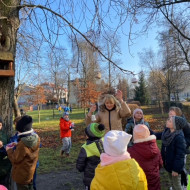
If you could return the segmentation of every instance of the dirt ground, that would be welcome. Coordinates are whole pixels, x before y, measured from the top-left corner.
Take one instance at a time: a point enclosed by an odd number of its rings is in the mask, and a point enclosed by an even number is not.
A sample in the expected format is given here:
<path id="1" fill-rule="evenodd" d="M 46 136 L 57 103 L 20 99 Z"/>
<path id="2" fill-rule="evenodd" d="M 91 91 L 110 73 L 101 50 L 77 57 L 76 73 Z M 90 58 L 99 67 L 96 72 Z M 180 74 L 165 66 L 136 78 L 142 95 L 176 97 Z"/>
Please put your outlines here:
<path id="1" fill-rule="evenodd" d="M 45 174 L 37 174 L 37 178 L 36 182 L 37 186 L 37 190 L 76 190 L 84 190 L 84 186 L 82 181 L 83 175 L 84 174 L 79 172 L 75 169 L 71 169 L 73 170 L 63 171 L 63 170 L 61 171 L 53 172 Z"/>

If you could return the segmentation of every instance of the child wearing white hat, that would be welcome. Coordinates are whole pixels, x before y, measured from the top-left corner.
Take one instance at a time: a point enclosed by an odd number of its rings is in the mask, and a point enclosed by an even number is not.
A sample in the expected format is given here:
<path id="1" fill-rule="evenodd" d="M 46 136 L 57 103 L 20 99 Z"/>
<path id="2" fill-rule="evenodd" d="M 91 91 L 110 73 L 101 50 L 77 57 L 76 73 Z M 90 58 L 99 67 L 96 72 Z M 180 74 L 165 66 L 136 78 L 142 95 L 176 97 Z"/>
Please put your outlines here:
<path id="1" fill-rule="evenodd" d="M 95 176 L 92 181 L 90 189 L 93 190 L 98 190 L 102 189 L 107 190 L 124 190 L 128 189 L 133 190 L 139 189 L 140 190 L 147 190 L 147 181 L 144 172 L 137 162 L 133 159 L 131 159 L 130 155 L 127 151 L 127 147 L 130 140 L 132 136 L 124 132 L 125 131 L 112 130 L 105 135 L 103 145 L 105 153 L 100 154 L 100 158 L 101 162 L 97 167 L 95 171 Z"/>

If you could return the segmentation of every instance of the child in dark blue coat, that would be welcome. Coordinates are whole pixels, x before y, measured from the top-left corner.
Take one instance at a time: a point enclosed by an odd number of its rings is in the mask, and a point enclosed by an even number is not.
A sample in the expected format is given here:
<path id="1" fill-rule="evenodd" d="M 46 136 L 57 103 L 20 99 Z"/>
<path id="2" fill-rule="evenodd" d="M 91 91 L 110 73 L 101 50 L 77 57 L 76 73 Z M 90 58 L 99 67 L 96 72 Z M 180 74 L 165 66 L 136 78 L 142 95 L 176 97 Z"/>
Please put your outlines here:
<path id="1" fill-rule="evenodd" d="M 166 123 L 166 128 L 162 134 L 161 138 L 162 142 L 161 153 L 164 165 L 164 167 L 168 173 L 171 185 L 173 190 L 182 190 L 181 181 L 181 174 L 183 170 L 184 166 L 184 161 L 186 150 L 186 143 L 184 137 L 183 131 L 182 130 L 186 124 L 186 120 L 184 118 L 177 116 L 173 116 L 169 118 L 168 119 Z"/>

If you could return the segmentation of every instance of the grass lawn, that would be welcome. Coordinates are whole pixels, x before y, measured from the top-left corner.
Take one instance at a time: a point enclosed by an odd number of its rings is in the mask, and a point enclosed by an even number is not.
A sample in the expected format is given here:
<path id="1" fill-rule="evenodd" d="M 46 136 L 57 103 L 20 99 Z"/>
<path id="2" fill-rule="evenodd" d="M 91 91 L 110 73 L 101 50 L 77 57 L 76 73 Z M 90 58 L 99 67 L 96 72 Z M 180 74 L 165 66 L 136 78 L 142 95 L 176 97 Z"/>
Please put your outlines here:
<path id="1" fill-rule="evenodd" d="M 84 113 L 83 109 L 76 109 L 78 110 L 73 109 L 73 111 L 70 115 L 70 119 L 74 122 L 76 127 L 74 133 L 73 131 L 72 140 L 72 147 L 71 154 L 69 158 L 64 158 L 60 157 L 60 152 L 62 144 L 61 139 L 60 141 L 59 126 L 59 120 L 62 115 L 57 111 L 59 110 L 54 110 L 54 118 L 53 115 L 53 110 L 41 110 L 40 115 L 40 122 L 39 124 L 38 115 L 38 111 L 28 111 L 27 114 L 28 115 L 32 116 L 34 123 L 33 122 L 33 127 L 40 137 L 41 139 L 42 148 L 40 150 L 39 158 L 40 166 L 38 170 L 39 173 L 46 173 L 57 170 L 66 169 L 70 169 L 74 167 L 75 167 L 76 159 L 79 153 L 81 145 L 82 145 L 85 140 L 84 130 L 85 126 L 84 121 Z"/>
<path id="2" fill-rule="evenodd" d="M 74 132 L 72 134 L 72 147 L 71 154 L 69 158 L 64 158 L 64 159 L 60 157 L 60 152 L 62 144 L 59 135 L 59 119 L 61 115 L 59 114 L 58 110 L 54 110 L 54 119 L 53 116 L 53 110 L 42 110 L 40 114 L 40 118 L 41 122 L 38 124 L 38 111 L 28 111 L 27 114 L 32 116 L 34 121 L 33 126 L 35 130 L 39 135 L 41 139 L 42 147 L 40 151 L 39 158 L 40 166 L 38 170 L 39 173 L 46 173 L 57 170 L 68 170 L 76 167 L 75 166 L 76 160 L 80 150 L 81 145 L 84 143 L 85 139 L 84 128 L 85 128 L 84 117 L 84 109 L 73 109 L 73 111 L 70 115 L 70 119 L 74 122 L 76 127 Z M 147 106 L 142 108 L 145 114 L 145 120 L 147 120 L 153 130 L 158 131 L 162 130 L 166 120 L 168 114 L 161 115 L 159 111 L 154 109 L 156 108 L 148 107 Z M 161 169 L 160 173 L 161 175 L 161 182 L 162 190 L 167 190 L 169 186 L 168 176 L 164 169 Z M 190 164 L 189 157 L 187 159 L 187 168 L 189 169 Z M 157 141 L 159 147 L 161 147 L 161 141 Z"/>

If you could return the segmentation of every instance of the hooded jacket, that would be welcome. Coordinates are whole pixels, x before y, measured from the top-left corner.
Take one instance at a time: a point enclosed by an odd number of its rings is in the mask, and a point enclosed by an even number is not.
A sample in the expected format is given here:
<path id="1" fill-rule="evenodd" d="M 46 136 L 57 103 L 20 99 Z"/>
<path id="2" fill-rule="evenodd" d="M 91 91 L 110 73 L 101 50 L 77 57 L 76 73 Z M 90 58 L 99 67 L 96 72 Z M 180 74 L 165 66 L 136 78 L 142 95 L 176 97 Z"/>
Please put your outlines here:
<path id="1" fill-rule="evenodd" d="M 77 159 L 76 166 L 76 167 L 80 172 L 84 172 L 84 175 L 83 182 L 86 186 L 90 186 L 92 180 L 94 176 L 95 170 L 95 169 L 100 162 L 100 154 L 104 151 L 103 148 L 103 144 L 102 140 L 104 139 L 99 139 L 95 140 L 87 139 L 86 143 L 82 146 L 81 150 Z"/>
<path id="2" fill-rule="evenodd" d="M 128 152 L 130 153 L 131 158 L 133 158 L 138 162 L 140 166 L 144 171 L 146 175 L 148 184 L 148 189 L 151 190 L 159 190 L 161 189 L 160 184 L 160 175 L 159 171 L 163 164 L 160 151 L 156 143 L 156 137 L 153 135 L 151 135 L 145 140 L 140 141 L 139 143 L 135 143 L 132 147 L 128 148 Z"/>
<path id="3" fill-rule="evenodd" d="M 33 133 L 30 135 L 21 137 L 17 145 L 16 144 L 16 149 L 12 148 L 6 151 L 11 162 L 13 167 L 12 172 L 12 177 L 15 182 L 19 184 L 28 184 L 32 182 L 33 177 L 38 159 L 40 140 L 40 139 L 37 134 Z"/>
<path id="4" fill-rule="evenodd" d="M 147 182 L 146 177 L 143 171 L 140 167 L 138 163 L 133 159 L 127 159 L 129 160 L 125 160 L 117 162 L 113 164 L 104 166 L 98 165 L 95 171 L 95 176 L 92 181 L 90 188 L 92 190 L 143 190 L 147 190 Z"/>
<path id="5" fill-rule="evenodd" d="M 66 121 L 62 116 L 60 119 L 60 125 L 59 123 L 60 127 L 60 137 L 62 138 L 67 137 L 71 137 L 71 123 L 73 123 L 69 120 L 70 121 Z"/>

